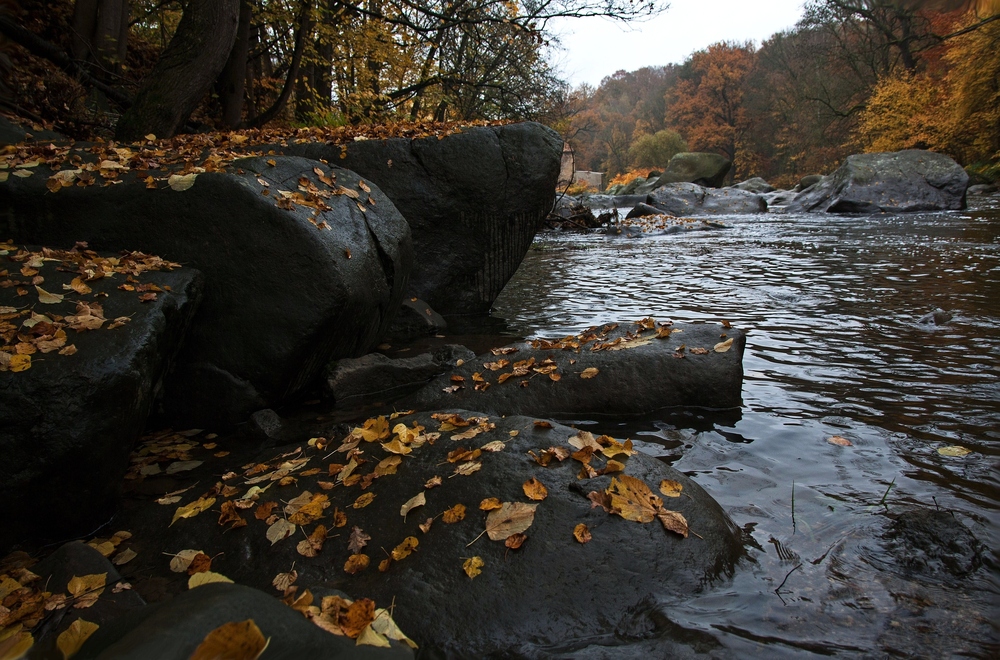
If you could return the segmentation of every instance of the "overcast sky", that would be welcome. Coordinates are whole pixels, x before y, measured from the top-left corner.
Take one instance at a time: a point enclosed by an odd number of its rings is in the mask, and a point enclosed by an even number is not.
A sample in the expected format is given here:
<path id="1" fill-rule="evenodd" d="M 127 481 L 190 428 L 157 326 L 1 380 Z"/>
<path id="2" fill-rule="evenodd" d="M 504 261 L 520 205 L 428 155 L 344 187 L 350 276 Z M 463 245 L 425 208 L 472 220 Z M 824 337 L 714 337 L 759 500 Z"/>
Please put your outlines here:
<path id="1" fill-rule="evenodd" d="M 566 19 L 552 25 L 561 39 L 564 50 L 556 59 L 565 78 L 574 86 L 585 82 L 597 86 L 603 78 L 619 70 L 631 71 L 642 67 L 682 62 L 693 52 L 716 42 L 726 40 L 754 40 L 759 43 L 776 32 L 794 25 L 801 16 L 803 0 L 670 0 L 671 7 L 657 18 L 623 27 L 620 23 L 598 18 Z"/>

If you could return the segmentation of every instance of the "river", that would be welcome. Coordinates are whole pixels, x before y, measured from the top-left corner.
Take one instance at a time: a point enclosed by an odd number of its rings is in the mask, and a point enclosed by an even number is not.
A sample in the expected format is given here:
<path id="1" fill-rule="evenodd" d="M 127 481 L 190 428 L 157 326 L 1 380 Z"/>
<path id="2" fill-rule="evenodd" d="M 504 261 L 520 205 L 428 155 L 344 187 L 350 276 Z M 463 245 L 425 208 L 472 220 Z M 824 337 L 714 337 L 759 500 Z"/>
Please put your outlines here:
<path id="1" fill-rule="evenodd" d="M 493 315 L 506 321 L 508 334 L 527 337 L 559 337 L 598 323 L 653 317 L 659 320 L 718 322 L 724 319 L 748 331 L 742 410 L 738 416 L 691 412 L 617 421 L 574 419 L 573 423 L 637 441 L 639 447 L 692 476 L 713 495 L 748 534 L 748 557 L 733 578 L 694 595 L 664 594 L 656 605 L 660 626 L 623 633 L 617 651 L 594 648 L 575 657 L 656 656 L 657 640 L 668 635 L 692 640 L 692 648 L 727 657 L 829 655 L 864 657 L 998 657 L 998 580 L 1000 415 L 1000 197 L 967 211 L 872 217 L 770 214 L 724 218 L 727 229 L 634 239 L 563 232 L 540 233 L 521 267 L 495 304 Z M 916 506 L 951 511 L 983 543 L 983 565 L 963 581 L 945 572 L 913 574 L 892 560 L 883 537 L 895 516 Z M 916 319 L 940 306 L 955 317 L 941 326 L 918 324 Z M 965 457 L 942 456 L 937 449 L 957 444 L 972 451 Z M 830 436 L 846 437 L 852 446 L 829 444 Z"/>

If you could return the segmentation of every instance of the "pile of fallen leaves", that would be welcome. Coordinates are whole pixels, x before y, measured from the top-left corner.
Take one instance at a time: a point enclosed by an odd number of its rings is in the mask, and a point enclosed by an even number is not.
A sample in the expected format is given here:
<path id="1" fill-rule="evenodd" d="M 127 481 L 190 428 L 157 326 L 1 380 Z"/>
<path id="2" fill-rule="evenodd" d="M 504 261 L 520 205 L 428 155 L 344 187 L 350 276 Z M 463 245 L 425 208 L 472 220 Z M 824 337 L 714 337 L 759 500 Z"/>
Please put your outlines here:
<path id="1" fill-rule="evenodd" d="M 633 229 L 646 233 L 663 232 L 675 227 L 680 227 L 686 229 L 698 229 L 725 228 L 725 225 L 715 220 L 684 217 L 677 217 L 667 214 L 653 215 L 621 219 L 615 225 L 619 233 L 625 229 Z"/>
<path id="2" fill-rule="evenodd" d="M 95 293 L 89 284 L 111 277 L 124 276 L 118 290 L 138 293 L 139 301 L 150 302 L 157 300 L 157 294 L 170 289 L 151 283 L 139 283 L 139 277 L 146 272 L 171 270 L 181 265 L 139 252 L 127 252 L 118 257 L 101 257 L 81 243 L 70 250 L 40 249 L 37 253 L 8 243 L 0 243 L 0 289 L 13 289 L 18 305 L 0 305 L 0 371 L 20 372 L 30 369 L 33 355 L 56 352 L 67 357 L 77 352 L 76 346 L 69 342 L 68 330 L 78 333 L 103 329 L 114 330 L 131 321 L 128 316 L 106 319 L 100 299 L 108 297 L 106 293 Z M 74 274 L 72 282 L 63 285 L 60 294 L 42 287 L 46 282 L 46 268 Z"/>

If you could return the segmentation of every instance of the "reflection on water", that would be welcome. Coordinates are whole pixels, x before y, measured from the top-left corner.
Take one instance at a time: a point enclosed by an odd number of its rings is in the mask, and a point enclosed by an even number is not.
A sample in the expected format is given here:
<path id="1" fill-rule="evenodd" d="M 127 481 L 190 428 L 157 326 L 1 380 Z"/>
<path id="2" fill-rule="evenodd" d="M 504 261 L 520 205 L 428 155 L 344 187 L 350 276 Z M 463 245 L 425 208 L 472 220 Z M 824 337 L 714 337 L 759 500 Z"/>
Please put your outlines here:
<path id="1" fill-rule="evenodd" d="M 739 421 L 687 415 L 599 426 L 603 431 L 637 438 L 641 447 L 698 479 L 751 535 L 750 559 L 734 580 L 693 598 L 664 595 L 661 616 L 672 636 L 679 625 L 694 635 L 711 634 L 703 652 L 728 656 L 766 651 L 775 655 L 828 654 L 933 657 L 968 654 L 985 658 L 997 652 L 997 553 L 1000 539 L 997 459 L 1000 445 L 1000 210 L 985 208 L 977 211 L 870 218 L 770 215 L 727 219 L 729 229 L 640 239 L 552 233 L 541 235 L 493 309 L 518 335 L 547 336 L 569 334 L 596 323 L 652 317 L 682 321 L 729 321 L 750 331 L 745 359 L 744 407 Z M 880 539 L 892 515 L 918 504 L 952 511 L 986 545 L 985 564 L 967 583 L 915 577 L 892 571 Z M 636 656 L 656 652 L 656 634 L 623 639 Z M 943 326 L 919 326 L 917 318 L 939 306 L 955 315 Z M 935 450 L 956 443 L 974 451 L 966 458 L 944 458 Z M 841 448 L 825 442 L 832 435 L 846 436 L 854 446 Z M 591 648 L 579 657 L 620 657 L 621 647 L 609 656 Z"/>

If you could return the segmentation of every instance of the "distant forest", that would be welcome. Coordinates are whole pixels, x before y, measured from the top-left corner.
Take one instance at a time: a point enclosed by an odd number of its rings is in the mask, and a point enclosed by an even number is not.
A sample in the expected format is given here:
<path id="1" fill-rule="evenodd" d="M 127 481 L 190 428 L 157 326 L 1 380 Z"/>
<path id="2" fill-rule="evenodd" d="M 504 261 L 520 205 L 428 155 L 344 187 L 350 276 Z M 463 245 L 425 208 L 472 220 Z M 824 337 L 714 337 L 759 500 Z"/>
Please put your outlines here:
<path id="1" fill-rule="evenodd" d="M 790 186 L 803 175 L 830 172 L 849 153 L 919 148 L 941 151 L 995 179 L 1000 173 L 995 163 L 1000 159 L 1000 7 L 999 1 L 812 0 L 806 4 L 803 19 L 792 29 L 776 34 L 762 44 L 722 42 L 695 53 L 680 65 L 653 66 L 609 76 L 596 88 L 585 85 L 569 92 L 559 127 L 574 148 L 577 169 L 603 171 L 624 181 L 642 168 L 662 167 L 673 153 L 683 150 L 718 152 L 733 160 L 736 181 L 759 175 L 774 184 Z"/>

